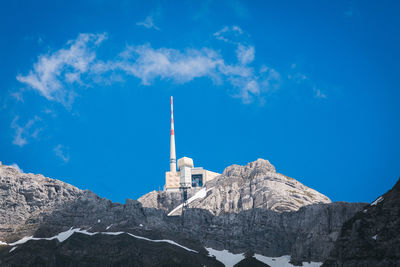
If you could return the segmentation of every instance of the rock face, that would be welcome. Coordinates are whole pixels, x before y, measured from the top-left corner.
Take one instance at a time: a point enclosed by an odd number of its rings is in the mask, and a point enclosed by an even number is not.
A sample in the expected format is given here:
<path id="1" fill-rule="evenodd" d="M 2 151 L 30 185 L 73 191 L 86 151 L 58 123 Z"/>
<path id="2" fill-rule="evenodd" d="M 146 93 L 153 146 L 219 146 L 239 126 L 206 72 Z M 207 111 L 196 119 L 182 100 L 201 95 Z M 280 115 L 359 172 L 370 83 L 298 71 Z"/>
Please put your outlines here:
<path id="1" fill-rule="evenodd" d="M 217 266 L 222 267 L 223 264 L 214 259 L 202 253 L 191 252 L 176 246 L 166 243 L 151 243 L 138 239 L 134 239 L 126 235 L 96 235 L 90 236 L 83 234 L 75 234 L 61 244 L 54 240 L 50 241 L 43 240 L 37 241 L 31 241 L 27 244 L 18 248 L 11 252 L 5 248 L 0 248 L 0 263 L 2 267 L 31 266 L 46 266 L 50 267 L 69 266 L 86 266 L 90 267 L 109 266 L 185 266 Z"/>
<path id="2" fill-rule="evenodd" d="M 6 240 L 11 236 L 25 236 L 33 230 L 38 228 L 44 216 L 53 212 L 54 210 L 61 209 L 84 194 L 85 192 L 75 187 L 61 181 L 44 177 L 43 175 L 39 175 L 20 173 L 16 168 L 0 164 L 0 240 Z"/>
<path id="3" fill-rule="evenodd" d="M 282 212 L 297 211 L 300 207 L 312 204 L 327 203 L 331 203 L 329 198 L 291 178 L 276 172 L 275 168 L 268 160 L 259 159 L 244 166 L 233 165 L 225 169 L 222 175 L 217 177 L 206 184 L 207 190 L 207 194 L 205 198 L 199 199 L 189 204 L 189 208 L 195 208 L 206 209 L 216 215 L 223 213 L 237 213 L 246 210 L 258 208 L 266 208 L 273 211 Z M 175 207 L 182 202 L 180 194 L 175 192 L 154 191 L 138 199 L 144 207 L 149 207 L 160 208 L 170 212 Z M 191 196 L 195 193 L 191 191 Z"/>
<path id="4" fill-rule="evenodd" d="M 226 249 L 234 253 L 241 253 L 251 251 L 257 254 L 274 257 L 291 254 L 293 262 L 299 263 L 307 261 L 321 262 L 326 259 L 330 252 L 344 222 L 365 206 L 365 203 L 348 203 L 338 202 L 326 204 L 315 204 L 303 207 L 294 212 L 278 212 L 266 209 L 257 209 L 249 210 L 238 213 L 227 213 L 216 216 L 203 209 L 187 209 L 183 215 L 183 224 L 182 228 L 186 234 L 190 233 L 198 238 L 205 246 L 220 250 Z"/>
<path id="5" fill-rule="evenodd" d="M 0 245 L 0 266 L 7 266 L 31 266 L 42 266 L 44 262 L 49 262 L 49 266 L 73 266 L 74 260 L 106 263 L 110 266 L 139 266 L 148 265 L 148 259 L 152 259 L 159 265 L 165 264 L 194 266 L 199 265 L 218 266 L 218 262 L 207 256 L 204 246 L 220 250 L 226 249 L 234 253 L 244 253 L 248 251 L 267 256 L 292 255 L 292 262 L 313 261 L 320 262 L 326 259 L 331 249 L 343 223 L 364 207 L 364 203 L 319 203 L 330 200 L 315 191 L 302 185 L 296 181 L 276 173 L 272 165 L 262 159 L 244 166 L 233 166 L 226 169 L 223 175 L 213 182 L 213 187 L 201 201 L 193 201 L 193 208 L 187 208 L 181 216 L 167 216 L 167 212 L 180 202 L 178 192 L 174 198 L 154 192 L 141 199 L 143 202 L 127 199 L 126 204 L 113 203 L 87 190 L 83 191 L 65 183 L 38 175 L 20 173 L 11 167 L 0 166 L 0 191 L 1 195 L 0 224 L 0 241 L 10 244 L 26 236 L 33 236 L 37 238 L 48 238 L 72 228 L 80 228 L 91 234 L 95 232 L 126 232 L 142 238 L 128 240 L 126 234 L 111 237 L 107 235 L 84 235 L 75 233 L 65 241 L 49 240 L 33 240 L 17 245 Z M 182 251 L 179 245 L 159 244 L 148 240 L 172 240 L 178 244 L 199 252 L 196 257 L 186 251 Z M 246 207 L 242 199 L 246 199 L 247 191 L 254 204 Z M 211 204 L 219 193 L 221 200 L 218 205 Z M 294 199 L 302 200 L 304 205 L 299 208 Z M 127 248 L 120 247 L 127 242 L 132 242 L 132 247 Z M 136 262 L 129 261 L 129 257 L 142 257 Z M 305 205 L 306 201 L 314 201 L 312 205 Z M 107 262 L 103 257 L 107 254 Z"/>
<path id="6" fill-rule="evenodd" d="M 395 187 L 358 213 L 343 225 L 340 235 L 336 242 L 335 247 L 330 256 L 323 266 L 378 266 L 400 266 L 400 178 Z"/>

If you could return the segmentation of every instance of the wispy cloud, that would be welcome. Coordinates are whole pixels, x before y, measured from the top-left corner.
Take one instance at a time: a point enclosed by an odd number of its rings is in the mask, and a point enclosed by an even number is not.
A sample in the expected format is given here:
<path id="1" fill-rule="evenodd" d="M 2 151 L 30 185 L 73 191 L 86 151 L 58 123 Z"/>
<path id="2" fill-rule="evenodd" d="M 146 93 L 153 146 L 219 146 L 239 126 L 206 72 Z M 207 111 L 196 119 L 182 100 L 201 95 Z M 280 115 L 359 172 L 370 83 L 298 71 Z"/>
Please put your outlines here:
<path id="1" fill-rule="evenodd" d="M 155 24 L 153 15 L 149 15 L 142 21 L 136 23 L 137 26 L 142 26 L 148 29 L 154 29 L 160 31 L 160 28 L 157 26 Z"/>
<path id="2" fill-rule="evenodd" d="M 237 57 L 241 64 L 248 64 L 254 61 L 255 55 L 255 50 L 254 46 L 247 46 L 240 44 L 238 44 L 238 47 L 236 51 Z"/>
<path id="3" fill-rule="evenodd" d="M 67 148 L 60 144 L 56 146 L 53 150 L 56 156 L 61 159 L 64 163 L 67 163 L 70 159 Z"/>
<path id="4" fill-rule="evenodd" d="M 149 45 L 143 45 L 139 46 L 129 46 L 122 54 L 122 58 L 108 65 L 108 67 L 124 71 L 126 74 L 134 76 L 140 79 L 143 85 L 149 85 L 157 78 L 171 80 L 180 83 L 188 82 L 198 77 L 213 76 L 218 64 L 222 64 L 223 60 L 214 50 L 205 48 L 201 49 L 192 49 L 181 51 L 175 49 L 165 48 L 154 49 Z M 104 70 L 107 66 L 103 66 Z"/>
<path id="5" fill-rule="evenodd" d="M 298 85 L 303 85 L 312 93 L 315 98 L 320 99 L 326 99 L 327 97 L 326 93 L 319 89 L 320 85 L 314 81 L 307 75 L 300 71 L 299 68 L 296 63 L 292 63 L 290 67 L 291 70 L 287 76 L 288 80 L 293 82 Z"/>
<path id="6" fill-rule="evenodd" d="M 24 99 L 21 91 L 14 91 L 16 92 L 11 92 L 10 95 L 18 102 L 24 102 Z"/>
<path id="7" fill-rule="evenodd" d="M 187 49 L 181 50 L 170 48 L 153 48 L 150 44 L 129 46 L 115 57 L 108 60 L 101 60 L 96 57 L 96 50 L 99 44 L 106 38 L 106 34 L 80 34 L 76 40 L 69 41 L 66 48 L 61 49 L 50 54 L 40 56 L 27 76 L 17 76 L 18 81 L 25 83 L 40 93 L 49 100 L 65 104 L 72 103 L 74 92 L 72 85 L 80 86 L 85 85 L 84 81 L 104 84 L 123 81 L 123 76 L 133 76 L 139 79 L 143 85 L 148 86 L 153 84 L 156 79 L 168 80 L 178 83 L 186 83 L 198 78 L 210 78 L 217 86 L 226 83 L 231 85 L 228 91 L 232 96 L 242 98 L 244 103 L 249 103 L 258 98 L 262 98 L 263 93 L 279 86 L 280 76 L 278 72 L 272 68 L 264 66 L 260 67 L 251 66 L 255 59 L 255 46 L 238 40 L 244 40 L 244 32 L 239 26 L 229 26 L 214 34 L 215 38 L 233 45 L 233 50 L 238 62 L 227 61 L 218 51 L 211 48 Z"/>
<path id="8" fill-rule="evenodd" d="M 260 99 L 261 103 L 264 102 L 263 94 L 266 92 L 278 89 L 280 85 L 281 78 L 279 72 L 272 68 L 264 65 L 258 68 L 258 71 L 250 65 L 255 59 L 255 47 L 248 42 L 249 36 L 238 26 L 234 25 L 232 26 L 226 26 L 213 34 L 216 39 L 227 43 L 236 46 L 236 50 L 235 51 L 238 63 L 234 65 L 227 65 L 221 66 L 221 70 L 227 77 L 233 87 L 238 89 L 238 92 L 234 96 L 242 99 L 243 103 L 251 103 L 255 99 Z"/>
<path id="9" fill-rule="evenodd" d="M 13 144 L 22 147 L 28 143 L 29 138 L 37 138 L 38 134 L 41 130 L 41 128 L 35 128 L 34 125 L 37 122 L 41 120 L 41 118 L 37 116 L 34 116 L 34 118 L 29 120 L 26 124 L 22 126 L 18 124 L 19 117 L 17 115 L 13 120 L 11 124 L 11 128 L 15 130 L 15 131 L 13 139 Z"/>
<path id="10" fill-rule="evenodd" d="M 226 26 L 224 27 L 220 30 L 214 33 L 213 36 L 217 39 L 225 42 L 234 43 L 238 43 L 233 40 L 235 39 L 242 35 L 244 33 L 242 29 L 239 27 L 235 25 L 233 26 Z"/>
<path id="11" fill-rule="evenodd" d="M 67 88 L 75 83 L 82 84 L 81 75 L 88 72 L 90 66 L 94 61 L 96 57 L 95 48 L 107 38 L 106 34 L 80 34 L 77 39 L 68 41 L 67 47 L 46 55 L 39 56 L 38 61 L 34 64 L 33 68 L 28 75 L 18 75 L 17 80 L 28 85 L 39 92 L 49 100 L 54 100 L 62 103 L 67 106 L 72 103 L 74 95 L 74 91 Z"/>
<path id="12" fill-rule="evenodd" d="M 205 77 L 209 78 L 218 85 L 227 82 L 231 85 L 231 92 L 234 97 L 242 98 L 244 103 L 250 103 L 257 98 L 270 89 L 272 84 L 275 88 L 280 79 L 280 75 L 276 70 L 267 67 L 263 67 L 257 72 L 251 67 L 247 65 L 254 60 L 254 48 L 244 48 L 237 53 L 239 62 L 236 64 L 229 64 L 217 51 L 208 48 L 196 49 L 192 49 L 181 51 L 174 49 L 161 48 L 155 49 L 148 45 L 134 46 L 129 47 L 121 54 L 122 58 L 118 61 L 103 63 L 99 62 L 95 68 L 98 73 L 103 72 L 121 70 L 128 74 L 136 77 L 140 79 L 143 85 L 151 85 L 156 78 L 160 79 L 171 80 L 178 83 L 185 83 L 197 78 Z"/>

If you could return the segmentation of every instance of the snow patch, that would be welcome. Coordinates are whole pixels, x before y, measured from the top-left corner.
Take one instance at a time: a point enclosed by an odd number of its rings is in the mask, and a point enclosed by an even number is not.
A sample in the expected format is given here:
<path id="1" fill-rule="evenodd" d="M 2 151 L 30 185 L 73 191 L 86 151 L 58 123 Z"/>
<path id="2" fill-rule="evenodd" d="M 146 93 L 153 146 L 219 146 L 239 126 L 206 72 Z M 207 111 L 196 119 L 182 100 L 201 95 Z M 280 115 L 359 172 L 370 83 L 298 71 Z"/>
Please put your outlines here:
<path id="1" fill-rule="evenodd" d="M 211 188 L 207 190 L 206 188 L 202 188 L 202 189 L 195 193 L 192 197 L 187 200 L 185 204 L 189 204 L 194 201 L 194 200 L 199 199 L 206 197 L 208 191 L 209 191 L 213 188 Z M 180 204 L 170 212 L 169 212 L 167 216 L 171 216 L 173 213 L 182 208 L 183 204 Z"/>
<path id="2" fill-rule="evenodd" d="M 385 199 L 381 196 L 377 199 L 372 203 L 371 202 L 371 206 L 377 205 L 379 203 Z"/>
<path id="3" fill-rule="evenodd" d="M 100 223 L 101 221 L 102 220 L 98 219 L 97 222 Z"/>
<path id="4" fill-rule="evenodd" d="M 233 254 L 226 250 L 219 251 L 211 248 L 205 248 L 209 253 L 211 256 L 215 256 L 216 259 L 221 262 L 227 267 L 231 267 L 245 258 L 244 254 Z"/>
<path id="5" fill-rule="evenodd" d="M 13 246 L 25 243 L 30 240 L 51 240 L 56 239 L 60 242 L 63 242 L 69 238 L 72 234 L 76 233 L 80 233 L 88 235 L 93 235 L 97 233 L 98 232 L 92 232 L 94 233 L 89 232 L 86 230 L 82 230 L 79 228 L 77 228 L 73 229 L 72 226 L 69 230 L 62 232 L 52 237 L 46 238 L 36 238 L 32 236 L 28 237 L 25 237 L 13 243 L 8 244 L 11 246 Z"/>
<path id="6" fill-rule="evenodd" d="M 245 258 L 244 253 L 238 254 L 234 254 L 226 250 L 219 251 L 211 248 L 205 248 L 211 256 L 215 256 L 216 259 L 221 262 L 227 267 L 233 266 Z M 292 256 L 288 255 L 284 255 L 279 257 L 268 257 L 258 254 L 253 255 L 257 260 L 262 262 L 272 267 L 295 267 L 290 262 Z M 303 262 L 303 267 L 318 267 L 322 265 L 322 262 Z"/>
<path id="7" fill-rule="evenodd" d="M 107 230 L 112 227 L 113 224 L 112 224 L 108 226 L 107 225 L 106 230 Z"/>
<path id="8" fill-rule="evenodd" d="M 291 257 L 290 255 L 285 255 L 278 257 L 267 257 L 259 254 L 255 254 L 254 257 L 258 260 L 272 267 L 290 267 L 295 266 L 290 263 Z M 304 262 L 302 263 L 303 265 L 301 266 L 308 267 L 318 267 L 322 265 L 322 262 Z"/>
<path id="9" fill-rule="evenodd" d="M 139 236 L 137 236 L 127 232 L 89 232 L 86 230 L 81 230 L 80 228 L 76 228 L 74 229 L 71 227 L 70 229 L 55 236 L 48 238 L 36 238 L 32 236 L 28 237 L 25 237 L 13 243 L 9 244 L 10 246 L 14 246 L 25 243 L 30 240 L 49 240 L 58 239 L 60 243 L 61 242 L 65 241 L 67 239 L 74 233 L 80 233 L 85 234 L 90 236 L 98 234 L 117 235 L 123 234 L 125 233 L 135 238 L 157 243 L 162 242 L 168 243 L 182 248 L 188 251 L 198 253 L 197 251 L 191 249 L 181 245 L 171 240 L 164 239 L 160 240 L 154 240 L 147 238 Z M 11 252 L 13 249 L 9 251 Z"/>
<path id="10" fill-rule="evenodd" d="M 10 253 L 16 249 L 18 247 L 16 246 L 12 248 L 11 248 L 9 252 Z"/>
<path id="11" fill-rule="evenodd" d="M 372 239 L 376 240 L 377 238 L 377 234 L 373 236 Z"/>
<path id="12" fill-rule="evenodd" d="M 152 242 L 164 242 L 169 243 L 182 248 L 188 251 L 198 253 L 197 251 L 190 249 L 175 242 L 174 241 L 165 239 L 161 240 L 154 240 L 143 237 L 137 236 L 130 233 L 126 233 L 129 235 L 138 239 L 146 240 Z"/>
<path id="13" fill-rule="evenodd" d="M 176 246 L 180 247 L 188 251 L 198 253 L 197 251 L 191 249 L 181 245 L 171 240 L 164 239 L 160 240 L 155 240 L 139 236 L 126 232 L 101 232 L 102 234 L 111 235 L 118 235 L 126 233 L 127 234 L 135 238 L 148 241 L 151 242 L 155 242 L 157 243 L 162 242 L 169 243 Z"/>
<path id="14" fill-rule="evenodd" d="M 113 235 L 119 235 L 124 233 L 126 232 L 103 232 L 100 234 Z"/>
<path id="15" fill-rule="evenodd" d="M 6 242 L 0 241 L 0 245 L 8 245 Z"/>
<path id="16" fill-rule="evenodd" d="M 141 227 L 143 227 L 143 225 L 141 224 L 138 225 Z"/>

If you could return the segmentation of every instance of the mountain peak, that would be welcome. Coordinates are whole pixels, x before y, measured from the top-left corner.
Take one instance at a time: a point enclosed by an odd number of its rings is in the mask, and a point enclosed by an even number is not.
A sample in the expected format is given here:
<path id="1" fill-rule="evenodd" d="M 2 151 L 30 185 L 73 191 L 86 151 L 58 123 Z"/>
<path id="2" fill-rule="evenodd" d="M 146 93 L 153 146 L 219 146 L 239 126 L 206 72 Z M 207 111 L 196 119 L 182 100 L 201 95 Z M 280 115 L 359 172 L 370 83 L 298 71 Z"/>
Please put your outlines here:
<path id="1" fill-rule="evenodd" d="M 260 158 L 255 161 L 251 162 L 244 166 L 236 165 L 232 165 L 228 167 L 224 170 L 223 175 L 228 176 L 238 176 L 238 175 L 250 178 L 251 177 L 253 177 L 258 174 L 258 175 L 262 175 L 270 172 L 274 172 L 275 174 L 276 170 L 275 167 L 267 160 L 265 160 Z"/>
<path id="2" fill-rule="evenodd" d="M 324 195 L 306 186 L 294 179 L 276 172 L 275 168 L 268 160 L 258 159 L 255 161 L 251 162 L 244 166 L 236 165 L 232 165 L 226 168 L 223 173 L 212 180 L 206 183 L 200 194 L 196 194 L 196 189 L 192 192 L 188 193 L 194 197 L 188 200 L 188 207 L 195 208 L 205 209 L 216 215 L 223 213 L 236 213 L 246 210 L 259 208 L 282 212 L 296 211 L 303 206 L 321 203 L 331 203 L 330 199 Z M 172 215 L 178 215 L 183 210 L 178 208 L 182 201 L 181 193 L 162 191 L 157 192 L 153 191 L 143 196 L 138 200 L 144 206 L 164 209 Z"/>

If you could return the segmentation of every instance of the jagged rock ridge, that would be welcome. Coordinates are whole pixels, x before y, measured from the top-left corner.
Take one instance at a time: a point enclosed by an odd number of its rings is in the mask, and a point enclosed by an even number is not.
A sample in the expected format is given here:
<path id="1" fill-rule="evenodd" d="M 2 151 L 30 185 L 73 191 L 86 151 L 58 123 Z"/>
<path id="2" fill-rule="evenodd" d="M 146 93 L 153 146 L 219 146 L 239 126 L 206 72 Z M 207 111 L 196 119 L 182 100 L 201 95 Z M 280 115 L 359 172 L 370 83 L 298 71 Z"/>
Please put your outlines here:
<path id="1" fill-rule="evenodd" d="M 363 207 L 363 203 L 340 203 L 314 204 L 301 207 L 298 211 L 288 212 L 279 212 L 265 208 L 254 208 L 233 213 L 220 212 L 218 216 L 206 209 L 188 208 L 182 216 L 168 216 L 164 209 L 144 208 L 140 202 L 128 199 L 124 205 L 102 198 L 87 190 L 83 191 L 62 182 L 38 175 L 24 174 L 6 166 L 0 166 L 0 190 L 2 210 L 2 219 L 0 241 L 11 243 L 25 236 L 44 237 L 51 237 L 71 228 L 80 228 L 90 232 L 121 231 L 152 239 L 168 239 L 200 252 L 203 263 L 208 261 L 204 247 L 221 250 L 226 249 L 235 253 L 243 253 L 249 250 L 261 255 L 270 256 L 292 255 L 292 260 L 296 262 L 307 261 L 321 261 L 325 260 L 341 227 L 342 223 Z M 91 236 L 82 238 L 73 234 L 70 243 L 59 243 L 55 240 L 28 241 L 11 252 L 9 246 L 0 246 L 0 264 L 5 263 L 15 266 L 25 257 L 36 257 L 40 261 L 50 260 L 55 254 L 72 258 L 75 252 L 64 253 L 64 249 L 70 250 L 76 248 L 82 256 L 98 258 L 102 255 L 108 255 L 110 264 L 115 264 L 127 255 L 114 254 L 109 251 L 118 241 L 125 242 L 123 235 L 102 239 L 102 234 L 94 237 L 103 244 L 95 254 L 88 246 L 92 243 Z M 145 253 L 142 246 L 137 241 L 137 253 Z M 18 212 L 5 213 L 5 211 L 14 205 Z M 30 253 L 39 247 L 44 247 L 40 254 Z M 178 254 L 171 254 L 167 261 L 178 263 L 172 259 Z M 54 190 L 48 184 L 61 187 L 54 189 L 56 196 L 49 192 Z M 27 199 L 25 189 L 29 189 L 30 194 Z M 125 253 L 121 247 L 113 250 Z M 155 252 L 148 257 L 159 257 Z"/>
<path id="2" fill-rule="evenodd" d="M 36 175 L 29 173 L 21 173 L 16 168 L 0 164 L 0 240 L 6 240 L 8 236 L 19 235 L 26 235 L 30 233 L 32 229 L 37 229 L 44 216 L 53 212 L 54 210 L 61 209 L 85 194 L 85 192 L 73 186 L 58 180 L 45 177 L 41 174 Z"/>
<path id="3" fill-rule="evenodd" d="M 244 166 L 234 165 L 227 167 L 222 174 L 206 184 L 207 190 L 207 194 L 205 198 L 196 200 L 189 204 L 189 208 L 199 208 L 208 210 L 214 214 L 238 212 L 251 209 L 260 208 L 265 208 L 279 212 L 297 211 L 300 207 L 312 204 L 327 203 L 331 203 L 329 198 L 291 178 L 276 172 L 275 167 L 267 160 L 259 159 Z M 181 196 L 178 192 L 153 191 L 137 200 L 145 207 L 159 208 L 170 211 L 182 202 Z"/>
<path id="4" fill-rule="evenodd" d="M 351 267 L 360 266 L 370 267 L 396 266 L 400 266 L 400 178 L 394 187 L 384 195 L 376 199 L 373 203 L 357 213 L 348 221 L 343 226 L 334 248 L 329 258 L 323 265 L 328 267 L 335 266 Z"/>

